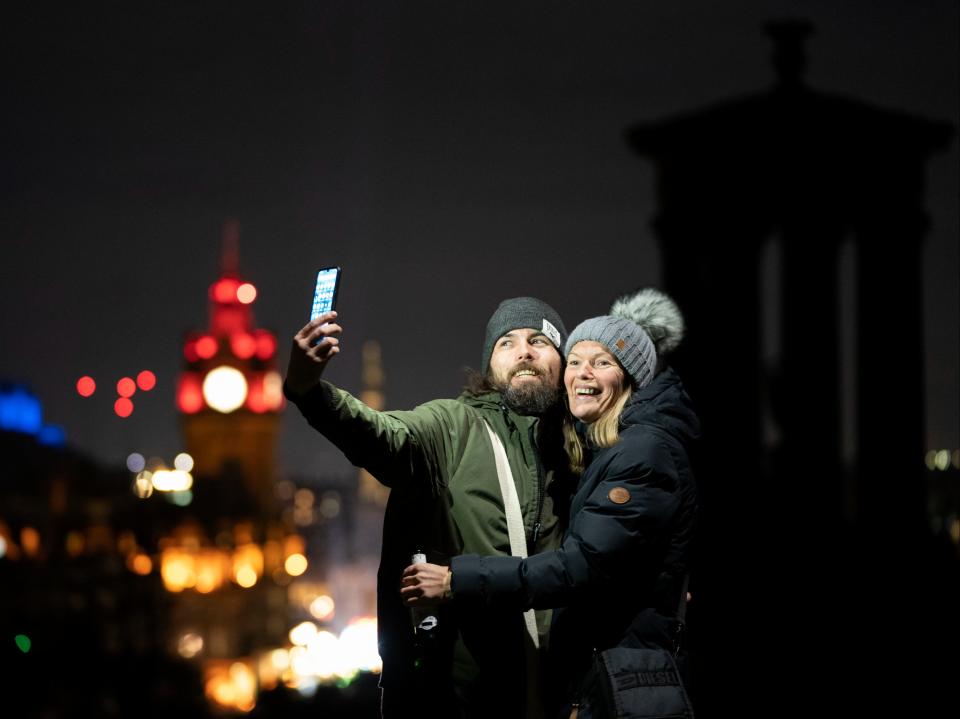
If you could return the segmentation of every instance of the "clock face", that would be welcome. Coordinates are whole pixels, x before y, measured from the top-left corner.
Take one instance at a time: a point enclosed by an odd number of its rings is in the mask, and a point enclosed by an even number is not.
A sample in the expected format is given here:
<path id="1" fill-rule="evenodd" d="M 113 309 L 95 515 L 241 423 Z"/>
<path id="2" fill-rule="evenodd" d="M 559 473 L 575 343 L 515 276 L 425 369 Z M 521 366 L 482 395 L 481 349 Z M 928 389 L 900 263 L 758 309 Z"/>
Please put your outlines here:
<path id="1" fill-rule="evenodd" d="M 203 397 L 208 406 L 222 413 L 230 413 L 243 405 L 247 397 L 248 389 L 247 382 L 242 372 L 234 368 L 226 366 L 220 366 L 210 371 L 204 378 L 202 388 Z"/>

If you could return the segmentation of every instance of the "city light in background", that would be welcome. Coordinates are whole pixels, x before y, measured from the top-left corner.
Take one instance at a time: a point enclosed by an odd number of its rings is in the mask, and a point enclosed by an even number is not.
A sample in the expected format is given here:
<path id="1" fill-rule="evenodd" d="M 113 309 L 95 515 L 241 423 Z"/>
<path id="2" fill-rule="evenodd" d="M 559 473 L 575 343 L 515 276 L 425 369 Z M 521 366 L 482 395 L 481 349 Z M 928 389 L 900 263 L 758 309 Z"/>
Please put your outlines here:
<path id="1" fill-rule="evenodd" d="M 155 373 L 150 370 L 142 370 L 136 375 L 136 379 L 124 375 L 116 381 L 115 386 L 117 397 L 114 401 L 113 406 L 114 415 L 122 419 L 127 419 L 133 414 L 135 407 L 133 398 L 137 391 L 148 392 L 156 387 L 157 381 Z M 91 398 L 96 393 L 97 383 L 95 379 L 88 375 L 83 375 L 76 381 L 75 386 L 78 395 L 83 398 Z"/>
<path id="2" fill-rule="evenodd" d="M 0 514 L 0 561 L 41 563 L 58 552 L 75 561 L 105 553 L 116 555 L 128 576 L 155 581 L 170 598 L 185 598 L 173 626 L 177 634 L 170 647 L 181 660 L 195 664 L 203 678 L 204 694 L 212 705 L 225 711 L 246 713 L 255 708 L 260 691 L 280 688 L 308 698 L 322 685 L 346 686 L 361 672 L 379 672 L 375 621 L 370 614 L 338 616 L 332 588 L 310 576 L 312 563 L 302 532 L 341 514 L 340 492 L 329 490 L 319 493 L 286 480 L 275 482 L 267 461 L 256 464 L 261 442 L 233 442 L 245 423 L 256 421 L 254 436 L 260 438 L 265 427 L 275 427 L 278 412 L 283 408 L 282 377 L 275 367 L 277 343 L 273 333 L 253 326 L 250 310 L 258 295 L 254 284 L 225 276 L 210 286 L 211 324 L 206 330 L 187 333 L 183 348 L 184 368 L 173 387 L 171 403 L 187 421 L 186 440 L 201 451 L 184 450 L 163 459 L 141 449 L 126 452 L 122 464 L 127 474 L 131 501 L 144 506 L 194 507 L 197 492 L 220 484 L 218 462 L 231 454 L 217 454 L 216 447 L 252 450 L 242 465 L 268 490 L 269 499 L 287 507 L 284 522 L 224 517 L 230 523 L 215 534 L 186 515 L 161 535 L 155 546 L 146 546 L 137 531 L 116 529 L 103 519 L 64 532 L 60 543 L 40 524 L 7 524 Z M 169 391 L 152 370 L 144 369 L 112 378 L 81 375 L 72 389 L 92 414 L 102 410 L 100 399 L 110 403 L 116 417 L 136 422 L 135 405 L 145 393 Z M 230 627 L 217 609 L 227 606 L 262 606 L 266 597 L 273 597 L 267 624 L 290 623 L 273 643 L 261 643 L 253 654 L 231 652 Z M 56 428 L 43 423 L 40 401 L 23 387 L 0 387 L 0 428 L 26 434 L 40 442 L 56 436 Z M 23 653 L 31 651 L 31 637 L 23 633 L 15 640 Z M 55 482 L 52 506 L 65 503 Z M 334 590 L 350 594 L 357 587 L 352 581 Z M 196 615 L 197 601 L 209 602 L 205 611 Z M 198 423 L 200 442 L 191 432 L 190 422 Z M 251 490 L 250 485 L 232 487 L 234 492 Z M 252 497 L 263 504 L 264 495 Z"/>

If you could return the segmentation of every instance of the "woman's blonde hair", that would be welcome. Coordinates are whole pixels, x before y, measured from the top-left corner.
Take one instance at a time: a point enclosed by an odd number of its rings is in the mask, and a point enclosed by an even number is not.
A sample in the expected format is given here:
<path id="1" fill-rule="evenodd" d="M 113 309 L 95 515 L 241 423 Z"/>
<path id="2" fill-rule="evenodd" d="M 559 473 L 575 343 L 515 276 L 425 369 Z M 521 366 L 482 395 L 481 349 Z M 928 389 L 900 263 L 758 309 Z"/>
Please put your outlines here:
<path id="1" fill-rule="evenodd" d="M 620 394 L 613 403 L 603 412 L 599 418 L 587 426 L 587 437 L 591 444 L 598 447 L 611 447 L 619 440 L 619 421 L 623 410 L 632 395 L 632 384 L 625 372 Z M 568 412 L 563 426 L 564 440 L 564 447 L 567 453 L 572 471 L 579 475 L 585 469 L 583 446 L 579 435 L 575 430 L 573 417 Z"/>

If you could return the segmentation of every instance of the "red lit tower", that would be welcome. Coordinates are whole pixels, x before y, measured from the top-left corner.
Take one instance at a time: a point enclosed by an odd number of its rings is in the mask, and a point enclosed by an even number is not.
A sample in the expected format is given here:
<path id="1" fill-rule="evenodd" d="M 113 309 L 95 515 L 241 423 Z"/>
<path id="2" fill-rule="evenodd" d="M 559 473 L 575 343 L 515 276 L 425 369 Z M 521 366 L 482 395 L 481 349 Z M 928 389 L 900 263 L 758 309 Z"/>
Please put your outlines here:
<path id="1" fill-rule="evenodd" d="M 195 474 L 213 477 L 239 473 L 250 496 L 259 507 L 266 511 L 271 507 L 275 474 L 275 447 L 279 424 L 279 413 L 283 406 L 282 379 L 276 368 L 277 341 L 274 333 L 254 327 L 253 305 L 257 295 L 256 288 L 240 276 L 238 269 L 238 223 L 229 220 L 224 227 L 221 276 L 209 288 L 209 327 L 204 331 L 189 331 L 184 342 L 184 365 L 178 381 L 176 398 L 188 451 L 194 459 Z"/>

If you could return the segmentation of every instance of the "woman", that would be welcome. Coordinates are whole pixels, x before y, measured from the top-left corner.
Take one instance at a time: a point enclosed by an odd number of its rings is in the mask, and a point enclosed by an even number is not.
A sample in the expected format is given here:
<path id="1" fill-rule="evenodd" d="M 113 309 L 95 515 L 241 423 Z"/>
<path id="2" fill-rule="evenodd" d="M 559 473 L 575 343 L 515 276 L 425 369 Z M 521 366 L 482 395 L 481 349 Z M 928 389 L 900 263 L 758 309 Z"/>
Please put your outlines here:
<path id="1" fill-rule="evenodd" d="M 678 376 L 662 360 L 682 340 L 683 320 L 673 301 L 655 290 L 645 290 L 614 303 L 610 315 L 588 319 L 575 328 L 566 343 L 567 363 L 564 379 L 570 411 L 575 420 L 567 430 L 566 445 L 572 466 L 581 476 L 570 509 L 570 524 L 560 549 L 526 558 L 467 555 L 454 558 L 450 567 L 415 565 L 405 569 L 400 593 L 411 607 L 453 600 L 459 609 L 482 611 L 482 607 L 557 608 L 551 630 L 548 701 L 562 700 L 551 709 L 564 712 L 579 701 L 594 653 L 612 647 L 673 648 L 677 614 L 685 588 L 696 503 L 694 483 L 687 449 L 698 434 L 698 421 Z"/>

